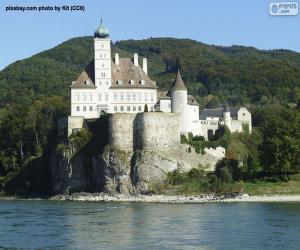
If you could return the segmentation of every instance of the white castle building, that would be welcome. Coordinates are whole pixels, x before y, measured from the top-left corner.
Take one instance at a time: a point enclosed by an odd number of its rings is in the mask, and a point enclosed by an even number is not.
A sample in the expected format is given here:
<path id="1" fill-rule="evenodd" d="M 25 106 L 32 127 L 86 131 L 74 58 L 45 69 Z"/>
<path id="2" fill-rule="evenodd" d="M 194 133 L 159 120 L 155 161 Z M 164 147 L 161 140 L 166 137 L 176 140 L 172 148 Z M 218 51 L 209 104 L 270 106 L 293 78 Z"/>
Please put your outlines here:
<path id="1" fill-rule="evenodd" d="M 109 37 L 109 32 L 104 26 L 101 19 L 100 27 L 94 32 L 94 58 L 76 80 L 72 82 L 71 89 L 71 116 L 68 120 L 76 121 L 84 119 L 93 119 L 98 118 L 104 113 L 133 113 L 144 112 L 146 105 L 149 112 L 159 111 L 164 112 L 181 113 L 180 127 L 181 133 L 185 133 L 191 132 L 195 135 L 203 136 L 207 139 L 209 134 L 214 132 L 218 129 L 220 125 L 225 125 L 229 128 L 231 132 L 242 132 L 247 126 L 250 133 L 252 129 L 251 118 L 251 114 L 246 108 L 242 108 L 233 110 L 226 109 L 210 110 L 206 109 L 199 113 L 199 105 L 193 96 L 187 94 L 187 89 L 179 71 L 178 72 L 171 89 L 167 92 L 160 91 L 156 85 L 156 82 L 151 80 L 148 74 L 147 63 L 147 58 L 142 58 L 142 68 L 139 63 L 138 53 L 133 55 L 133 60 L 130 58 L 120 58 L 117 52 L 112 59 L 111 50 L 111 41 Z"/>

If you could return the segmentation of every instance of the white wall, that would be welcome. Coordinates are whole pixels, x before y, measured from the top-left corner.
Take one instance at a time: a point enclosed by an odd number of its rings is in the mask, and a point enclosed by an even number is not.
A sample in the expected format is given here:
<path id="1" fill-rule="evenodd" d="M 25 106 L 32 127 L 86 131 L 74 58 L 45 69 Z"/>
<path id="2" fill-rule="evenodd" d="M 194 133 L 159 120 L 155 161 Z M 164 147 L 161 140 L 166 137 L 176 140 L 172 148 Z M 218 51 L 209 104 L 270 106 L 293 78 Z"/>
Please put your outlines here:
<path id="1" fill-rule="evenodd" d="M 95 89 L 71 89 L 71 116 L 82 116 L 88 119 L 91 118 L 96 118 L 97 116 L 96 103 Z"/>
<path id="2" fill-rule="evenodd" d="M 160 105 L 159 111 L 166 112 L 166 113 L 171 112 L 171 99 L 160 99 L 159 105 Z"/>
<path id="3" fill-rule="evenodd" d="M 110 89 L 110 95 L 111 101 L 109 112 L 112 113 L 133 113 L 144 112 L 145 104 L 147 104 L 149 112 L 154 110 L 154 106 L 157 101 L 157 91 L 158 90 L 154 89 L 129 88 L 131 89 Z"/>
<path id="4" fill-rule="evenodd" d="M 250 134 L 251 132 L 252 134 L 252 118 L 251 113 L 245 108 L 243 107 L 239 109 L 238 114 L 238 120 L 245 124 L 248 124 Z"/>

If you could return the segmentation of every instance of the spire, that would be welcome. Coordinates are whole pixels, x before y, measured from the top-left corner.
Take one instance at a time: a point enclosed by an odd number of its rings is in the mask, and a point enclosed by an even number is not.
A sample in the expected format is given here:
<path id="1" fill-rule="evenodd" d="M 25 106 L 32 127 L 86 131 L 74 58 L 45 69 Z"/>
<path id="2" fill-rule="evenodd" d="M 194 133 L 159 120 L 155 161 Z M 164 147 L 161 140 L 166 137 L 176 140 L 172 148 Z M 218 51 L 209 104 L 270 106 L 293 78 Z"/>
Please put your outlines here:
<path id="1" fill-rule="evenodd" d="M 226 99 L 225 104 L 225 112 L 230 112 L 230 110 Z"/>
<path id="2" fill-rule="evenodd" d="M 100 26 L 98 27 L 94 33 L 94 37 L 97 38 L 95 37 L 101 38 L 105 38 L 109 37 L 109 32 L 107 28 L 103 25 L 103 20 L 102 15 L 100 21 Z"/>
<path id="3" fill-rule="evenodd" d="M 184 83 L 180 74 L 179 68 L 177 74 L 177 75 L 173 83 L 172 90 L 172 91 L 177 90 L 183 90 L 187 91 L 187 89 Z"/>

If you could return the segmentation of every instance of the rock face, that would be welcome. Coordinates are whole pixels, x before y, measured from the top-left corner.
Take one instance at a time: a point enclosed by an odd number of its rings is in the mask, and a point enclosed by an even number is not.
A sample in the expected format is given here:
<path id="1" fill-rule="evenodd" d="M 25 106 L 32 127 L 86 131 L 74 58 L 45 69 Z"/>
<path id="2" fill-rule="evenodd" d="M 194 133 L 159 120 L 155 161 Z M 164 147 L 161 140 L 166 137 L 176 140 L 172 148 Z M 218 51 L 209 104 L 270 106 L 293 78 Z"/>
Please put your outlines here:
<path id="1" fill-rule="evenodd" d="M 66 153 L 62 155 L 56 154 L 51 158 L 50 165 L 52 172 L 52 177 L 54 184 L 54 193 L 65 193 L 82 191 L 95 192 L 106 192 L 110 194 L 122 193 L 125 194 L 133 194 L 146 193 L 152 191 L 158 185 L 162 184 L 166 179 L 168 173 L 177 170 L 184 172 L 188 171 L 195 167 L 199 167 L 204 168 L 208 155 L 197 154 L 193 151 L 188 151 L 187 147 L 183 145 L 172 153 L 168 152 L 144 150 L 126 151 L 113 147 L 107 146 L 102 154 L 97 157 L 92 157 L 92 159 L 88 159 L 82 154 L 78 153 L 74 155 Z M 209 160 L 213 161 L 213 156 L 210 156 Z"/>
<path id="2" fill-rule="evenodd" d="M 107 127 L 103 125 L 105 120 L 95 124 L 93 136 L 89 138 L 87 133 L 78 134 L 76 138 L 76 133 L 69 138 L 68 143 L 64 143 L 54 151 L 51 158 L 50 165 L 55 193 L 63 193 L 83 191 L 96 192 L 104 191 L 111 194 L 118 193 L 129 194 L 146 193 L 152 191 L 166 180 L 168 173 L 177 170 L 186 172 L 194 168 L 200 168 L 206 170 L 213 170 L 214 165 L 219 159 L 223 158 L 225 153 L 223 148 L 211 149 L 206 151 L 206 154 L 197 154 L 191 146 L 184 144 L 180 144 L 180 130 L 179 125 L 180 115 L 176 113 L 144 112 L 145 113 L 133 114 L 119 113 L 108 116 Z M 104 140 L 106 134 L 108 139 Z M 101 143 L 102 147 L 98 147 Z"/>

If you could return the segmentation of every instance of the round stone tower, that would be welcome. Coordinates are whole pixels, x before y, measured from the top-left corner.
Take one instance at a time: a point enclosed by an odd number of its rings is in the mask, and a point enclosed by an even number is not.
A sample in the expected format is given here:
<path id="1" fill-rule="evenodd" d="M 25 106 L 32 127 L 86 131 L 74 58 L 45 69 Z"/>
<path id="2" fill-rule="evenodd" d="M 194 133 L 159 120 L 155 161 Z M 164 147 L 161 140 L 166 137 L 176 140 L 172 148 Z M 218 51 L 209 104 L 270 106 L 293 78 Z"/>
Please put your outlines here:
<path id="1" fill-rule="evenodd" d="M 182 133 L 186 133 L 189 131 L 188 128 L 189 121 L 188 117 L 187 98 L 187 89 L 184 83 L 180 74 L 179 69 L 178 72 L 171 89 L 171 112 L 174 113 L 179 113 L 181 114 L 180 125 L 180 132 Z"/>
<path id="2" fill-rule="evenodd" d="M 224 125 L 227 126 L 230 131 L 231 131 L 232 128 L 231 123 L 232 119 L 230 113 L 230 111 L 228 107 L 227 102 L 226 105 L 225 110 L 223 116 L 224 114 Z"/>

